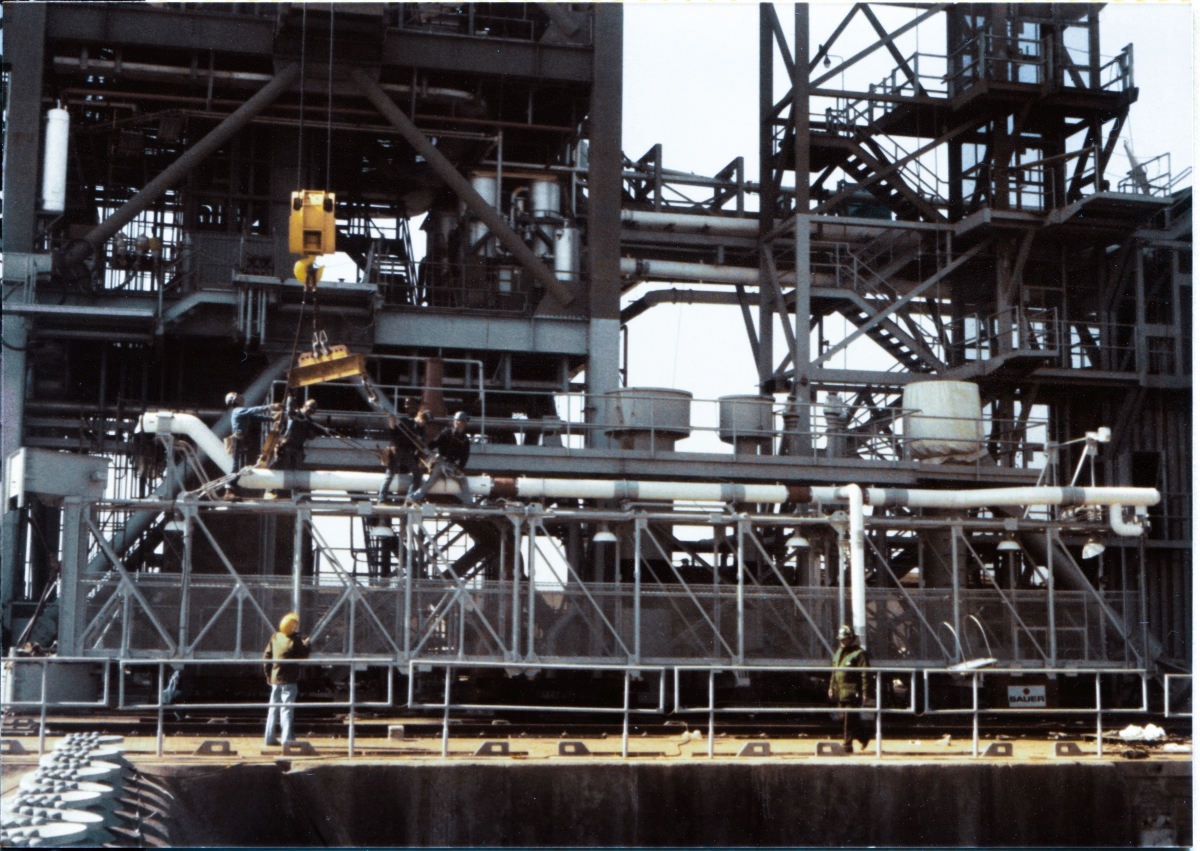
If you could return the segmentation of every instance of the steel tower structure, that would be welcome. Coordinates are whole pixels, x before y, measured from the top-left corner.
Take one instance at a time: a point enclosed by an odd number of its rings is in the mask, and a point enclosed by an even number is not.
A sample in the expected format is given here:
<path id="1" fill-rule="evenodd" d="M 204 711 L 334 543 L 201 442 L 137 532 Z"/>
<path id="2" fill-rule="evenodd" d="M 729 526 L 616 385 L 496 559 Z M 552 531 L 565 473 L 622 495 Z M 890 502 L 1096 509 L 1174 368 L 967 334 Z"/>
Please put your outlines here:
<path id="1" fill-rule="evenodd" d="M 771 4 L 760 7 L 759 175 L 749 181 L 741 157 L 712 177 L 670 170 L 657 145 L 636 161 L 621 152 L 622 10 L 618 4 L 76 4 L 6 5 L 4 193 L 4 625 L 8 642 L 33 637 L 72 658 L 196 661 L 253 658 L 278 610 L 301 609 L 328 658 L 372 665 L 609 665 L 631 672 L 656 664 L 718 669 L 823 663 L 837 625 L 862 603 L 873 655 L 880 662 L 941 668 L 984 656 L 1031 670 L 1104 669 L 1145 677 L 1190 669 L 1191 189 L 1143 162 L 1116 188 L 1103 179 L 1136 91 L 1131 48 L 1111 60 L 1100 56 L 1098 6 L 1043 4 L 922 4 L 907 23 L 887 29 L 888 12 L 858 3 L 834 33 L 810 36 L 807 6 L 796 6 L 791 46 Z M 419 394 L 437 417 L 463 407 L 480 431 L 468 472 L 490 474 L 486 502 L 388 508 L 359 496 L 228 503 L 213 499 L 218 459 L 146 412 L 190 412 L 226 435 L 225 392 L 281 401 L 294 355 L 319 333 L 361 355 L 386 408 Z M 685 395 L 622 387 L 621 325 L 665 301 L 726 304 L 756 356 L 748 397 L 721 400 L 718 435 L 735 453 L 674 451 L 692 429 Z M 904 388 L 931 379 L 974 383 L 984 403 L 971 461 L 936 465 L 916 455 Z M 311 442 L 305 469 L 376 472 L 385 421 L 351 381 L 309 387 L 335 437 Z M 313 297 L 293 275 L 287 235 L 292 191 L 335 192 L 338 247 L 356 262 L 356 280 L 322 281 Z M 1066 486 L 1065 505 L 923 502 L 917 491 Z M 1163 495 L 1144 518 L 1071 503 L 1078 485 L 1155 488 Z M 46 201 L 46 179 L 58 174 L 47 111 L 66 110 L 65 203 Z M 945 53 L 903 55 L 896 40 L 919 25 L 945 26 Z M 863 486 L 875 507 L 857 533 L 838 496 L 813 497 L 850 482 Z M 831 88 L 868 57 L 888 55 L 894 70 L 867 87 Z M 878 347 L 879 370 L 838 369 L 836 355 L 866 340 Z M 521 502 L 522 480 L 575 481 L 555 494 Z M 690 286 L 649 292 L 621 308 L 622 293 L 656 279 Z M 427 253 L 415 256 L 409 222 L 423 214 Z M 725 483 L 719 498 L 678 496 L 702 482 Z M 840 43 L 855 22 L 870 24 L 873 41 Z M 776 55 L 788 71 L 789 94 L 776 101 Z"/>

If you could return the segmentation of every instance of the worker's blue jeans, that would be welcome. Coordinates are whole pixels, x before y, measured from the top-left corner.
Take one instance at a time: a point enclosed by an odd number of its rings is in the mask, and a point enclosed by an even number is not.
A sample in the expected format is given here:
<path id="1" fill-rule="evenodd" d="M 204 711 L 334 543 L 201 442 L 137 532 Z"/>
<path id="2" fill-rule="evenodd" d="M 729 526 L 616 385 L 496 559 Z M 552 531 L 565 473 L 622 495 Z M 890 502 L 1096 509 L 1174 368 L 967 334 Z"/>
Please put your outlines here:
<path id="1" fill-rule="evenodd" d="M 298 684 L 272 684 L 270 698 L 271 707 L 268 712 L 264 743 L 268 745 L 278 744 L 274 734 L 277 721 L 280 723 L 283 742 L 294 742 L 294 705 L 296 701 L 298 692 Z"/>

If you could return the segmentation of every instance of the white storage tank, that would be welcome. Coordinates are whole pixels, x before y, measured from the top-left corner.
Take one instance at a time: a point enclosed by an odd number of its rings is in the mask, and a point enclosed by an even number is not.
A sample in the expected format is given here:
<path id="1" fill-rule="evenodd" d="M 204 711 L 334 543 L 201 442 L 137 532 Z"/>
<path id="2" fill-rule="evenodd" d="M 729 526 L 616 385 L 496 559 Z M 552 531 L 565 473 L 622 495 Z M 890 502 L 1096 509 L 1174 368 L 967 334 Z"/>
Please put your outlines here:
<path id="1" fill-rule="evenodd" d="M 42 208 L 44 212 L 61 213 L 65 210 L 68 159 L 69 133 L 69 111 L 61 107 L 48 110 L 44 149 L 42 194 Z"/>
<path id="2" fill-rule="evenodd" d="M 471 176 L 471 186 L 493 210 L 497 208 L 497 184 L 495 174 L 476 173 Z M 486 225 L 481 221 L 472 217 L 470 223 L 468 231 L 471 245 L 476 245 L 490 234 Z M 495 239 L 489 237 L 477 250 L 484 256 L 493 256 Z"/>
<path id="3" fill-rule="evenodd" d="M 909 457 L 935 463 L 950 461 L 971 462 L 987 453 L 978 385 L 970 382 L 932 380 L 908 384 L 904 389 L 902 405 L 906 412 L 904 423 L 905 440 Z"/>
<path id="4" fill-rule="evenodd" d="M 719 438 L 724 442 L 733 444 L 736 454 L 757 454 L 761 448 L 770 446 L 774 435 L 774 421 L 773 414 L 774 398 L 770 396 L 746 395 L 732 395 L 719 397 Z"/>
<path id="5" fill-rule="evenodd" d="M 662 451 L 674 451 L 675 442 L 690 435 L 690 407 L 693 396 L 690 392 L 663 388 L 623 388 L 607 393 L 609 427 L 605 433 L 620 439 L 622 449 Z"/>

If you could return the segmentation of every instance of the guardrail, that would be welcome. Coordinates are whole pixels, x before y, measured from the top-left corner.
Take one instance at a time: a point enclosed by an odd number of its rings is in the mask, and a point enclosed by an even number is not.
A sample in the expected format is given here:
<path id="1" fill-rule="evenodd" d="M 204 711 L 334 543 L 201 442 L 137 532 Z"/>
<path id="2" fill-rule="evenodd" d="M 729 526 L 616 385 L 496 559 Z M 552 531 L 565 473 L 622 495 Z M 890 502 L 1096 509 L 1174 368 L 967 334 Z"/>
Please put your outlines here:
<path id="1" fill-rule="evenodd" d="M 355 756 L 357 715 L 359 709 L 442 710 L 442 757 L 448 756 L 451 712 L 534 712 L 569 715 L 590 714 L 620 715 L 622 722 L 622 757 L 628 757 L 630 719 L 648 715 L 707 715 L 707 756 L 714 757 L 716 716 L 745 714 L 802 716 L 846 712 L 874 718 L 876 758 L 883 756 L 884 717 L 888 715 L 972 716 L 972 757 L 979 757 L 979 723 L 981 715 L 1067 716 L 1096 714 L 1097 758 L 1104 758 L 1104 716 L 1149 714 L 1149 681 L 1156 679 L 1143 670 L 1046 668 L 994 668 L 969 670 L 912 666 L 875 666 L 854 670 L 874 677 L 874 698 L 860 707 L 842 707 L 820 702 L 724 703 L 717 700 L 716 677 L 728 673 L 744 682 L 767 675 L 804 675 L 823 679 L 837 670 L 827 665 L 682 665 L 670 666 L 615 664 L 576 665 L 536 662 L 485 663 L 431 658 L 414 659 L 401 666 L 385 657 L 362 656 L 347 661 L 313 658 L 288 662 L 301 667 L 347 668 L 349 689 L 346 700 L 299 701 L 290 705 L 298 709 L 345 709 L 348 713 L 348 756 Z M 156 755 L 164 755 L 165 715 L 167 711 L 210 712 L 237 710 L 265 710 L 282 705 L 264 701 L 165 701 L 169 669 L 240 666 L 262 662 L 235 659 L 175 660 L 120 659 L 101 662 L 83 657 L 16 657 L 4 660 L 5 676 L 10 679 L 3 708 L 36 707 L 39 713 L 39 755 L 46 752 L 46 717 L 51 708 L 110 709 L 114 668 L 118 673 L 116 711 L 156 713 Z M 511 676 L 531 676 L 551 669 L 616 674 L 623 678 L 620 705 L 477 703 L 453 700 L 453 690 L 462 672 L 502 668 Z M 984 678 L 998 676 L 1078 677 L 1090 674 L 1094 679 L 1095 704 L 1087 707 L 1054 707 L 1046 705 L 1011 707 L 981 705 L 980 692 Z M 93 668 L 103 665 L 102 697 L 95 701 L 53 700 L 48 697 L 48 670 L 54 665 L 80 665 Z M 1102 683 L 1103 676 L 1141 677 L 1141 703 L 1136 706 L 1104 706 Z M 970 677 L 971 707 L 937 708 L 931 702 L 937 690 L 930 680 L 949 677 L 960 681 Z M 41 667 L 39 698 L 24 699 L 8 696 L 19 665 Z M 356 673 L 370 668 L 387 670 L 384 699 L 362 700 L 357 688 Z M 128 699 L 125 680 L 138 668 L 150 668 L 153 700 Z M 632 683 L 649 675 L 657 677 L 657 699 L 653 706 L 634 706 Z M 416 682 L 422 674 L 436 675 L 440 670 L 442 700 L 418 700 Z M 689 704 L 684 695 L 684 679 L 694 676 L 706 678 L 707 701 L 699 705 Z M 1165 674 L 1162 679 L 1165 718 L 1191 717 L 1191 712 L 1170 711 L 1171 685 L 1174 680 L 1192 679 L 1190 674 Z M 396 674 L 408 677 L 404 703 L 397 703 Z M 886 699 L 898 689 L 907 692 L 907 704 Z"/>

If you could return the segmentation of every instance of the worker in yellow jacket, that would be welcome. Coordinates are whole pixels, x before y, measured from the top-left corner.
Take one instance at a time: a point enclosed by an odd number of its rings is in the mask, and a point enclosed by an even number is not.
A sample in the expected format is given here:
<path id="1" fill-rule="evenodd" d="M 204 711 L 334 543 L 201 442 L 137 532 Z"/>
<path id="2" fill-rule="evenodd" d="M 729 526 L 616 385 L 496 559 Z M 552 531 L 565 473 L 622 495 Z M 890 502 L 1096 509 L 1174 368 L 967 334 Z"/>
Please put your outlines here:
<path id="1" fill-rule="evenodd" d="M 288 613 L 281 620 L 278 632 L 274 633 L 264 652 L 264 673 L 270 686 L 270 707 L 267 718 L 264 744 L 268 746 L 279 745 L 280 741 L 274 737 L 277 720 L 281 728 L 282 739 L 285 744 L 294 743 L 294 708 L 298 692 L 298 683 L 301 665 L 287 664 L 288 660 L 307 659 L 310 654 L 312 640 L 299 632 L 299 616 L 294 613 Z"/>

